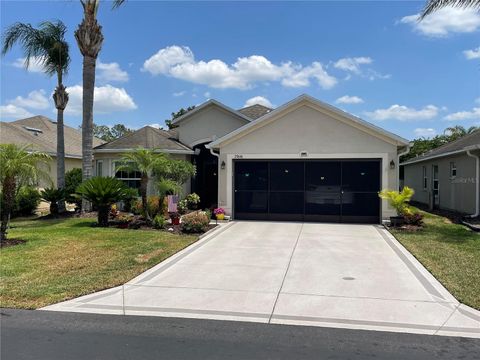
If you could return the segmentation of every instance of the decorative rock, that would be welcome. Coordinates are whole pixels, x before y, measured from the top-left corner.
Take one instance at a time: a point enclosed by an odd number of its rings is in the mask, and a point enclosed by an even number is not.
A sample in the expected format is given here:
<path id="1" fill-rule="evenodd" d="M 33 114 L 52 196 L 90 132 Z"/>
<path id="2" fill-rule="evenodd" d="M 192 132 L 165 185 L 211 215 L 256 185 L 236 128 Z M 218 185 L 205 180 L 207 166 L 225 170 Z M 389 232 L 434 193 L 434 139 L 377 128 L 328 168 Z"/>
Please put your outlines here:
<path id="1" fill-rule="evenodd" d="M 169 228 L 168 229 L 169 232 L 173 232 L 175 230 L 171 227 Z"/>

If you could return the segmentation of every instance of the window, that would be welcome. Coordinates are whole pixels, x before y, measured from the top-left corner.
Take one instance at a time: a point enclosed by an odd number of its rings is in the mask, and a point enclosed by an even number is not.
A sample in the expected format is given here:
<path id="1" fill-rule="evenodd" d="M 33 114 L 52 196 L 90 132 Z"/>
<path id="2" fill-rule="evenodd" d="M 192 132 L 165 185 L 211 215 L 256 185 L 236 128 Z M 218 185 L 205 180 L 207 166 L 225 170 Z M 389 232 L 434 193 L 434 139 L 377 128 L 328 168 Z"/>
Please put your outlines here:
<path id="1" fill-rule="evenodd" d="M 97 160 L 96 163 L 96 176 L 103 176 L 103 161 L 101 160 Z"/>
<path id="2" fill-rule="evenodd" d="M 137 171 L 132 171 L 118 170 L 117 172 L 116 168 L 120 165 L 119 161 L 114 163 L 115 171 L 115 177 L 125 183 L 128 187 L 137 189 L 140 188 L 141 176 L 141 172 Z"/>
<path id="3" fill-rule="evenodd" d="M 423 189 L 426 190 L 428 185 L 427 171 L 426 166 L 424 166 L 422 167 L 423 175 Z"/>
<path id="4" fill-rule="evenodd" d="M 455 162 L 450 162 L 450 176 L 452 179 L 456 177 L 457 173 L 457 169 L 456 164 Z"/>

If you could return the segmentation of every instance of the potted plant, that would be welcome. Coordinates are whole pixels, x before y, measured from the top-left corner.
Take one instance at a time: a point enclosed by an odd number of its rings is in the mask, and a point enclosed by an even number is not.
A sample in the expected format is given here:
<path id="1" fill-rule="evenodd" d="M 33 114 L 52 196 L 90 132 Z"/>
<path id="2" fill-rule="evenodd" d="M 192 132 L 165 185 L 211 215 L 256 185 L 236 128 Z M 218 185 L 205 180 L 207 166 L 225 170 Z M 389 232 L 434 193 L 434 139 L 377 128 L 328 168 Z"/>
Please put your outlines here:
<path id="1" fill-rule="evenodd" d="M 180 214 L 177 212 L 171 212 L 173 213 L 169 213 L 170 218 L 172 222 L 172 225 L 179 225 L 180 223 Z"/>
<path id="2" fill-rule="evenodd" d="M 217 220 L 224 220 L 225 212 L 225 210 L 224 209 L 219 207 L 219 208 L 214 209 L 214 213 L 216 216 Z"/>
<path id="3" fill-rule="evenodd" d="M 405 220 L 405 215 L 411 212 L 410 207 L 408 203 L 414 194 L 414 190 L 406 186 L 400 192 L 392 190 L 384 189 L 379 193 L 379 197 L 387 200 L 390 205 L 396 210 L 397 216 L 390 217 L 391 225 L 394 226 L 400 226 L 404 224 Z"/>

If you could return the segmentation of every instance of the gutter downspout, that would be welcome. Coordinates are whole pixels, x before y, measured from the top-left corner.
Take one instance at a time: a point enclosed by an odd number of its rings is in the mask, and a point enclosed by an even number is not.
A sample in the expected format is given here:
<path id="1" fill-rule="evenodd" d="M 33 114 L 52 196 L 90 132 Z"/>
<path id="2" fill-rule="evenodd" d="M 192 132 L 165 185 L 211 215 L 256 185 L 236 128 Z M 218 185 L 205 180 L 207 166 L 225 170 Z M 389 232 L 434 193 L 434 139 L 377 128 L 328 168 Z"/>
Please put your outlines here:
<path id="1" fill-rule="evenodd" d="M 467 217 L 473 218 L 478 217 L 480 213 L 480 161 L 480 156 L 472 154 L 470 149 L 466 151 L 466 152 L 468 156 L 474 158 L 476 163 L 476 178 L 475 180 L 476 194 L 475 213 Z"/>
<path id="2" fill-rule="evenodd" d="M 397 190 L 400 191 L 400 181 L 399 177 L 400 167 L 400 157 L 409 153 L 413 144 L 414 143 L 410 143 L 406 146 L 406 150 L 398 154 L 397 155 L 397 169 L 396 174 L 397 186 Z"/>

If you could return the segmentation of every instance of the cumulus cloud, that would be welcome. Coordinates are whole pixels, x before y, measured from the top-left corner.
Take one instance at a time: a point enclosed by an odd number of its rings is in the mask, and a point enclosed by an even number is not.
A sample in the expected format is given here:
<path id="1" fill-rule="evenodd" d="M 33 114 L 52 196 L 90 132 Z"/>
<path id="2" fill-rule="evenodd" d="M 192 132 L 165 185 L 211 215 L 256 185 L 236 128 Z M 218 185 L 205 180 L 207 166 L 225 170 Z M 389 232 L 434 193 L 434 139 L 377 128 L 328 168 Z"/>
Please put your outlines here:
<path id="1" fill-rule="evenodd" d="M 27 97 L 18 96 L 14 99 L 7 102 L 10 104 L 12 104 L 18 107 L 23 107 L 33 109 L 38 109 L 40 110 L 49 108 L 53 102 L 50 103 L 48 99 L 45 94 L 45 92 L 42 88 L 41 90 L 36 90 L 29 93 Z"/>
<path id="2" fill-rule="evenodd" d="M 363 103 L 364 101 L 363 99 L 357 96 L 352 96 L 346 95 L 337 99 L 336 102 L 338 104 L 356 104 Z"/>
<path id="3" fill-rule="evenodd" d="M 434 137 L 437 133 L 435 129 L 431 128 L 417 128 L 414 130 L 414 134 L 416 138 L 424 137 L 425 138 L 430 138 Z"/>
<path id="4" fill-rule="evenodd" d="M 416 32 L 429 37 L 444 37 L 450 34 L 457 33 L 470 33 L 476 31 L 480 26 L 480 13 L 475 9 L 471 8 L 445 7 L 428 16 L 421 21 L 418 21 L 420 14 L 416 14 L 403 17 L 399 22 L 401 23 L 410 25 Z"/>
<path id="5" fill-rule="evenodd" d="M 0 106 L 0 116 L 2 120 L 13 120 L 30 117 L 35 116 L 27 110 L 21 107 L 11 104 L 6 104 L 8 105 L 4 105 Z"/>
<path id="6" fill-rule="evenodd" d="M 97 79 L 104 82 L 114 82 L 112 81 L 121 82 L 125 82 L 129 80 L 129 76 L 127 72 L 121 69 L 119 64 L 115 62 L 109 63 L 103 63 L 99 61 L 96 66 L 98 70 Z"/>
<path id="7" fill-rule="evenodd" d="M 478 47 L 476 48 L 463 51 L 463 53 L 465 57 L 467 60 L 480 59 L 480 47 Z"/>
<path id="8" fill-rule="evenodd" d="M 249 99 L 245 102 L 244 107 L 253 106 L 251 105 L 259 104 L 265 106 L 269 108 L 273 108 L 274 107 L 272 103 L 266 98 L 262 96 L 256 96 Z"/>
<path id="9" fill-rule="evenodd" d="M 444 117 L 445 120 L 450 121 L 457 121 L 474 119 L 475 120 L 480 120 L 480 107 L 475 107 L 470 111 L 462 111 L 453 113 L 448 115 Z"/>
<path id="10" fill-rule="evenodd" d="M 361 70 L 360 71 L 360 66 L 366 64 L 370 64 L 374 61 L 369 57 L 355 57 L 353 58 L 342 58 L 335 62 L 334 65 L 335 68 L 340 69 L 346 71 L 352 72 L 356 74 L 360 74 Z"/>
<path id="11" fill-rule="evenodd" d="M 27 70 L 27 71 L 35 73 L 41 73 L 45 70 L 42 64 L 42 58 L 38 57 L 33 57 L 30 59 L 29 66 Z M 21 68 L 25 69 L 25 58 L 17 58 L 12 64 L 14 67 Z"/>
<path id="12" fill-rule="evenodd" d="M 124 88 L 119 88 L 108 85 L 95 87 L 94 94 L 94 111 L 103 114 L 115 112 L 132 110 L 138 108 L 131 96 L 126 91 Z M 72 115 L 78 115 L 82 114 L 82 95 L 83 89 L 81 85 L 74 85 L 76 86 L 67 87 L 67 91 L 69 94 L 69 101 L 65 113 Z"/>
<path id="13" fill-rule="evenodd" d="M 222 88 L 249 89 L 259 82 L 279 81 L 286 87 L 301 87 L 310 85 L 310 79 L 315 79 L 322 88 L 329 89 L 335 85 L 338 81 L 326 72 L 321 63 L 317 62 L 304 66 L 286 62 L 279 64 L 275 64 L 263 56 L 255 55 L 238 58 L 232 65 L 218 59 L 213 59 L 208 61 L 196 60 L 190 48 L 185 46 L 181 47 L 174 45 L 162 49 L 145 61 L 142 70 L 149 72 L 153 75 L 165 75 L 198 84 L 206 85 L 215 88 Z"/>
<path id="14" fill-rule="evenodd" d="M 182 91 L 178 92 L 174 92 L 172 95 L 175 97 L 180 97 L 185 95 L 186 93 L 186 91 Z"/>
<path id="15" fill-rule="evenodd" d="M 434 118 L 438 115 L 439 110 L 436 106 L 432 105 L 428 105 L 420 109 L 408 108 L 410 107 L 395 104 L 385 109 L 378 109 L 372 112 L 366 112 L 366 115 L 372 119 L 381 121 L 386 120 L 413 121 L 416 120 L 426 120 Z"/>

